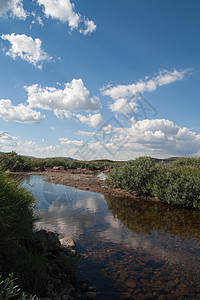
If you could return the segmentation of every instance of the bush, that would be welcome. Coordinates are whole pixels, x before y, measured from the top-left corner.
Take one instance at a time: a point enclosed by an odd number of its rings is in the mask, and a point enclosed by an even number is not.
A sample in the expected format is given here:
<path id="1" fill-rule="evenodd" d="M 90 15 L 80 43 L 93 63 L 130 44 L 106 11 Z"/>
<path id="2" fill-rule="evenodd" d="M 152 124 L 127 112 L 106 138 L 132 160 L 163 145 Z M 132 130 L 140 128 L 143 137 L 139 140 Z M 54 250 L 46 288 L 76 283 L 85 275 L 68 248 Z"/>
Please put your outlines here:
<path id="1" fill-rule="evenodd" d="M 4 281 L 2 278 L 2 274 L 0 274 L 0 300 L 5 300 L 14 299 L 18 298 L 20 294 L 20 290 L 19 286 L 15 284 L 16 280 L 18 279 L 14 278 L 16 279 L 13 278 L 13 273 L 11 273 Z M 26 299 L 33 300 L 39 300 L 39 298 L 35 296 L 30 295 L 28 298 L 24 292 L 22 292 L 21 295 L 20 299 L 23 300 L 28 300 Z"/>
<path id="2" fill-rule="evenodd" d="M 186 207 L 200 207 L 200 180 L 198 177 L 190 176 L 181 173 L 180 170 L 171 167 L 167 167 L 162 165 L 157 166 L 157 171 L 152 181 L 151 190 L 152 188 L 152 194 L 158 199 L 163 202 L 170 204 L 175 204 L 180 205 Z"/>
<path id="3" fill-rule="evenodd" d="M 14 172 L 18 172 L 29 171 L 31 168 L 29 162 L 28 164 L 28 159 L 26 159 L 22 156 L 18 155 L 16 152 L 12 151 L 13 152 L 6 153 L 2 153 L 0 156 L 0 169 L 4 171 L 8 170 Z"/>
<path id="4" fill-rule="evenodd" d="M 153 175 L 155 171 L 155 160 L 150 157 L 141 157 L 129 162 L 121 167 L 115 168 L 111 171 L 108 177 L 107 182 L 113 186 L 113 187 L 117 187 L 125 189 L 131 192 L 135 191 L 139 194 L 148 194 L 151 192 L 149 186 L 149 182 Z"/>
<path id="5" fill-rule="evenodd" d="M 163 202 L 180 205 L 186 207 L 191 207 L 200 208 L 200 170 L 199 159 L 181 159 L 171 163 L 155 163 L 154 159 L 147 157 L 141 157 L 129 162 L 121 167 L 115 168 L 109 174 L 107 181 L 111 186 L 125 189 L 130 192 L 136 192 L 140 195 L 148 195 L 153 196 Z M 195 162 L 199 162 L 195 166 Z"/>

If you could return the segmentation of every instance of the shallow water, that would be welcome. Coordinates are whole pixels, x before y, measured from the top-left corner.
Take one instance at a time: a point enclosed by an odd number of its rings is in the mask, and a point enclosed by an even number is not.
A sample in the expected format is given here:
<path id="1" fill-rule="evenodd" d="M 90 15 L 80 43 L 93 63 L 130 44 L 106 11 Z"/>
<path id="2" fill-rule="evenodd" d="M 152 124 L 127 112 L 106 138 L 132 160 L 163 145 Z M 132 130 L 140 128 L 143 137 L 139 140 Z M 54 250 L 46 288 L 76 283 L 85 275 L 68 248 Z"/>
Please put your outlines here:
<path id="1" fill-rule="evenodd" d="M 98 193 L 83 191 L 74 188 L 48 183 L 41 180 L 46 176 L 29 175 L 24 177 L 24 184 L 33 192 L 37 199 L 36 205 L 42 219 L 36 226 L 60 232 L 60 237 L 71 236 L 78 242 L 77 251 L 88 255 L 87 259 L 79 261 L 80 277 L 90 279 L 92 285 L 96 285 L 100 293 L 100 299 L 200 299 L 200 211 L 188 210 L 162 204 L 105 197 Z"/>

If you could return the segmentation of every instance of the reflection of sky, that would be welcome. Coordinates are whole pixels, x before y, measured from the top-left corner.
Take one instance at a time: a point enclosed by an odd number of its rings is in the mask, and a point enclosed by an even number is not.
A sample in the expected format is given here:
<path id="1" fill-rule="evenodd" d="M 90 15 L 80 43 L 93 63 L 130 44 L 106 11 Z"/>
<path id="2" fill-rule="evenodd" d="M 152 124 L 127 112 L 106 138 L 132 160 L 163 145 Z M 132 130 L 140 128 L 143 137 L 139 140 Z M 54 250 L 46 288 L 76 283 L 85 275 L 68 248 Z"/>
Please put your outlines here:
<path id="1" fill-rule="evenodd" d="M 198 254 L 200 248 L 200 244 L 189 240 L 181 240 L 180 238 L 171 236 L 166 234 L 164 235 L 155 231 L 150 234 L 152 235 L 139 234 L 124 227 L 123 223 L 113 216 L 109 210 L 105 199 L 103 195 L 91 192 L 80 190 L 62 185 L 56 185 L 42 181 L 44 176 L 33 175 L 25 177 L 24 184 L 29 187 L 37 198 L 37 207 L 40 213 L 41 219 L 36 226 L 59 232 L 61 237 L 66 236 L 71 236 L 77 240 L 82 236 L 89 240 L 105 240 L 119 244 L 121 243 L 125 246 L 140 252 L 151 254 L 154 259 L 163 260 L 171 264 L 179 264 L 183 262 L 188 265 L 200 270 L 200 260 Z M 191 251 L 192 246 L 193 250 Z"/>

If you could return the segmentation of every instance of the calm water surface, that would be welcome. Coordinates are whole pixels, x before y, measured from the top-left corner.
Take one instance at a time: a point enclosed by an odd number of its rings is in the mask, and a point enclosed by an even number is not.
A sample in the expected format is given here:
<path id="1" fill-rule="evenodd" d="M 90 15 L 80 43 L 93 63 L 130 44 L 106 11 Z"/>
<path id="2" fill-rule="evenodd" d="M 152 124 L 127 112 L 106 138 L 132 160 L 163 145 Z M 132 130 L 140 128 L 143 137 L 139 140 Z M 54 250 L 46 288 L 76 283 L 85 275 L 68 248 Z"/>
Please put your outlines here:
<path id="1" fill-rule="evenodd" d="M 36 226 L 59 232 L 61 237 L 71 236 L 78 242 L 77 251 L 88 254 L 88 258 L 79 261 L 80 277 L 91 279 L 91 284 L 96 285 L 100 293 L 100 299 L 110 300 L 115 299 L 200 299 L 200 212 L 178 208 L 161 204 L 106 197 L 98 193 L 83 191 L 74 188 L 48 183 L 41 180 L 46 176 L 29 175 L 24 178 L 24 184 L 33 192 L 37 199 L 37 206 L 42 220 Z"/>

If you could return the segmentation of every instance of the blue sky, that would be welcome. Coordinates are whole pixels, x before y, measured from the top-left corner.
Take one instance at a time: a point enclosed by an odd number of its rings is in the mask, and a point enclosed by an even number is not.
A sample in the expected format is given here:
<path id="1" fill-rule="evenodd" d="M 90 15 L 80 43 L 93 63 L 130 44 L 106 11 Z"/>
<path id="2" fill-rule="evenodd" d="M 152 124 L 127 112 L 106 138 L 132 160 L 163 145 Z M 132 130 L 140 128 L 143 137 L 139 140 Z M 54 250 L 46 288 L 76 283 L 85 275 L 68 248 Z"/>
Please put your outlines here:
<path id="1" fill-rule="evenodd" d="M 200 40 L 199 36 L 200 24 L 200 1 L 178 0 L 171 1 L 149 0 L 92 0 L 14 0 L 0 0 L 0 129 L 2 133 L 0 141 L 1 151 L 16 151 L 20 154 L 38 156 L 36 157 L 65 156 L 87 160 L 105 158 L 116 160 L 127 160 L 143 155 L 148 155 L 161 158 L 172 156 L 200 156 L 200 127 L 199 122 L 200 100 Z"/>

